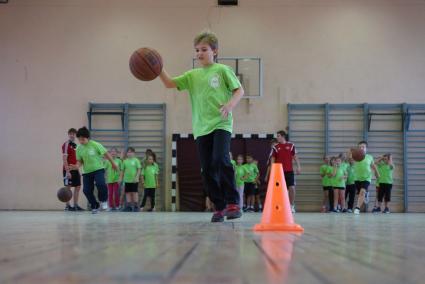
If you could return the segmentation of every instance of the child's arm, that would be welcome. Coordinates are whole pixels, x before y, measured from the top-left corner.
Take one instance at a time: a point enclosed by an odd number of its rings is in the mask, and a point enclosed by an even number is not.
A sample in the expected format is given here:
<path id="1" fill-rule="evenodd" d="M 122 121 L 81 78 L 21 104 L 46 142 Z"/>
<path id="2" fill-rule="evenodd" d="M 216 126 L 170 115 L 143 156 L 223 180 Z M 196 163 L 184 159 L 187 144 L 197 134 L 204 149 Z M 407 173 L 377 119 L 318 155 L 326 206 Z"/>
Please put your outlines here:
<path id="1" fill-rule="evenodd" d="M 157 189 L 158 188 L 160 187 L 159 183 L 159 179 L 157 174 L 155 176 Z"/>
<path id="2" fill-rule="evenodd" d="M 162 70 L 162 71 L 159 76 L 161 80 L 166 88 L 176 88 L 177 86 L 169 75 L 166 71 L 164 67 Z"/>
<path id="3" fill-rule="evenodd" d="M 227 118 L 230 112 L 232 112 L 233 108 L 237 105 L 244 94 L 244 90 L 242 86 L 238 88 L 234 90 L 233 89 L 233 93 L 232 97 L 229 102 L 222 106 L 220 109 L 221 114 L 223 118 Z"/>
<path id="4" fill-rule="evenodd" d="M 112 157 L 107 151 L 104 155 L 104 159 L 105 157 L 111 164 L 113 169 L 117 171 L 119 170 L 119 169 Z"/>
<path id="5" fill-rule="evenodd" d="M 388 165 L 392 168 L 394 168 L 393 159 L 392 160 L 392 155 L 389 155 L 388 158 Z"/>
<path id="6" fill-rule="evenodd" d="M 375 177 L 378 178 L 380 177 L 380 175 L 375 163 L 373 161 L 371 164 L 371 168 L 372 168 L 375 174 Z"/>
<path id="7" fill-rule="evenodd" d="M 301 168 L 299 159 L 297 155 L 294 155 L 293 158 L 293 160 L 295 160 L 297 166 L 296 170 L 296 174 L 301 174 Z"/>
<path id="8" fill-rule="evenodd" d="M 139 182 L 141 170 L 142 169 L 138 168 L 135 179 L 135 182 Z M 142 175 L 142 179 L 143 181 L 143 177 Z"/>
<path id="9" fill-rule="evenodd" d="M 270 172 L 271 166 L 270 164 L 267 168 L 264 180 L 267 184 L 268 181 L 268 179 Z"/>

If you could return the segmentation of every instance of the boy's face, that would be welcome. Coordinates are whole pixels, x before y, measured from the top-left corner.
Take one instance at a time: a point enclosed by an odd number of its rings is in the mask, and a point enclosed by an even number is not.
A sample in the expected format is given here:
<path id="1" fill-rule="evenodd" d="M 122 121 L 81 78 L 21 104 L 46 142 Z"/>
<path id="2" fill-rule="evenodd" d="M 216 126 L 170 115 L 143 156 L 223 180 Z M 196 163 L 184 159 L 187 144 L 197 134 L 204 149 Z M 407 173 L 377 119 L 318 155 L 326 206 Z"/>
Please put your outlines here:
<path id="1" fill-rule="evenodd" d="M 88 138 L 83 137 L 79 137 L 78 139 L 79 143 L 83 145 L 87 144 L 89 140 L 88 139 Z"/>
<path id="2" fill-rule="evenodd" d="M 252 163 L 253 162 L 253 158 L 249 156 L 247 156 L 246 159 L 247 163 Z"/>
<path id="3" fill-rule="evenodd" d="M 212 64 L 214 61 L 214 57 L 217 53 L 217 50 L 213 50 L 209 44 L 202 42 L 201 42 L 196 45 L 195 46 L 196 57 L 200 64 L 204 66 Z"/>
<path id="4" fill-rule="evenodd" d="M 127 153 L 127 157 L 131 158 L 135 156 L 135 152 L 129 151 Z"/>
<path id="5" fill-rule="evenodd" d="M 74 141 L 76 136 L 76 134 L 72 132 L 70 132 L 69 134 L 68 132 L 68 137 L 70 141 Z"/>
<path id="6" fill-rule="evenodd" d="M 243 164 L 243 157 L 238 157 L 237 160 L 238 165 L 239 164 Z"/>
<path id="7" fill-rule="evenodd" d="M 287 140 L 284 139 L 286 138 L 281 135 L 281 134 L 277 134 L 277 139 L 279 143 L 283 143 Z"/>
<path id="8" fill-rule="evenodd" d="M 148 164 L 153 164 L 154 162 L 153 157 L 152 156 L 148 156 L 147 161 Z"/>
<path id="9" fill-rule="evenodd" d="M 358 148 L 364 151 L 365 154 L 367 150 L 367 145 L 363 143 L 362 143 L 358 145 Z"/>
<path id="10" fill-rule="evenodd" d="M 110 154 L 114 159 L 117 155 L 117 152 L 113 149 L 111 151 L 110 149 Z"/>

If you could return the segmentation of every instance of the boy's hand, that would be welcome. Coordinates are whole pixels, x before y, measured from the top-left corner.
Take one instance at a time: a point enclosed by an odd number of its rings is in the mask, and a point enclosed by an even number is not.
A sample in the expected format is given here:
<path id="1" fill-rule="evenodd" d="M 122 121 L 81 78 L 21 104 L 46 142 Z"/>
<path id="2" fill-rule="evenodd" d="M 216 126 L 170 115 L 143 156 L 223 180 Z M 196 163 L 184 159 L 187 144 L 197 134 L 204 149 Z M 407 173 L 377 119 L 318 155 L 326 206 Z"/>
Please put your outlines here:
<path id="1" fill-rule="evenodd" d="M 226 119 L 231 112 L 232 110 L 231 106 L 228 104 L 230 103 L 223 105 L 222 105 L 220 109 L 220 110 L 222 117 Z"/>
<path id="2" fill-rule="evenodd" d="M 116 171 L 120 170 L 119 169 L 115 162 L 114 162 L 111 164 L 113 169 Z"/>

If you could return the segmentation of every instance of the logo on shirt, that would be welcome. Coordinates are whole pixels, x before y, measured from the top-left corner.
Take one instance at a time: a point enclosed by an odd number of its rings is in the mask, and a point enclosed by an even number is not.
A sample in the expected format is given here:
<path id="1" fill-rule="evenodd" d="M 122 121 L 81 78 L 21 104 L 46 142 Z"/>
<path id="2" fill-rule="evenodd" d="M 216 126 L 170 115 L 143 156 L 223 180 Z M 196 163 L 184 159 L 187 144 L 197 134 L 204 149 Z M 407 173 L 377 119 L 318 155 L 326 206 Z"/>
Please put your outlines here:
<path id="1" fill-rule="evenodd" d="M 96 154 L 94 150 L 90 149 L 88 152 L 89 155 L 95 155 Z"/>
<path id="2" fill-rule="evenodd" d="M 215 74 L 210 78 L 209 82 L 210 86 L 215 89 L 218 88 L 219 88 L 220 84 L 219 77 L 217 74 Z"/>

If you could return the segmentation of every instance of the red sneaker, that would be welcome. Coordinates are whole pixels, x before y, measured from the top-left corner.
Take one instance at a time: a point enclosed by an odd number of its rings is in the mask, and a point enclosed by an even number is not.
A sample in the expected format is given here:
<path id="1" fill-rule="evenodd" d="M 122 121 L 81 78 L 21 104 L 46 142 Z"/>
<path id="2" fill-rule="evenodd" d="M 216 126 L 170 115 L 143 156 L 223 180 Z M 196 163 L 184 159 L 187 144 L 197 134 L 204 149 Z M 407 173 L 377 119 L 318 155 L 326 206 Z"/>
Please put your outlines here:
<path id="1" fill-rule="evenodd" d="M 240 208 L 237 204 L 229 204 L 224 211 L 224 215 L 226 216 L 227 220 L 236 219 L 241 217 L 242 215 Z"/>
<path id="2" fill-rule="evenodd" d="M 215 211 L 211 219 L 211 222 L 224 222 L 224 211 Z"/>

